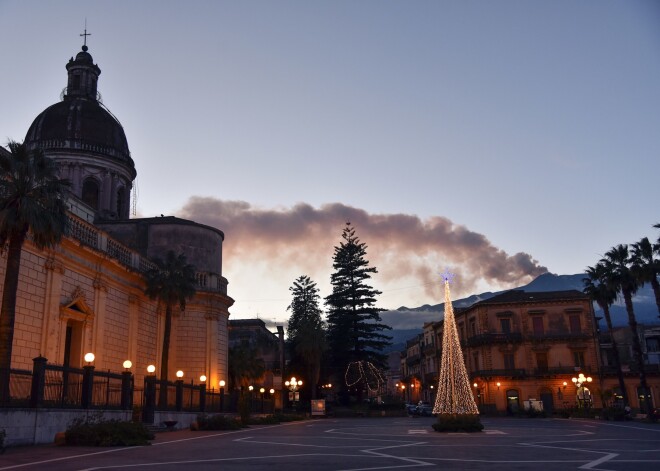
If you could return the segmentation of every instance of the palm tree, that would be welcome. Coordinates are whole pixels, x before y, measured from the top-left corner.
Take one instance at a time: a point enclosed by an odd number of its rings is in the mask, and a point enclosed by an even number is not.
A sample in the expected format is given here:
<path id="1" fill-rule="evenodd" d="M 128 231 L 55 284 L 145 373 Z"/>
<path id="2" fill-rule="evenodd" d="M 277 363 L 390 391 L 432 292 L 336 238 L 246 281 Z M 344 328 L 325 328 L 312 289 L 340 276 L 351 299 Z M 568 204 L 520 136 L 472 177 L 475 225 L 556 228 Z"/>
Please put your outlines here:
<path id="1" fill-rule="evenodd" d="M 167 407 L 167 387 L 169 363 L 169 349 L 170 343 L 173 306 L 178 303 L 182 312 L 185 308 L 186 301 L 192 299 L 196 291 L 195 267 L 187 263 L 184 253 L 178 255 L 169 250 L 164 261 L 159 258 L 153 260 L 156 266 L 145 273 L 146 287 L 144 293 L 153 300 L 157 299 L 165 305 L 165 324 L 161 357 L 160 374 L 161 383 L 159 399 L 159 406 L 162 410 Z"/>
<path id="2" fill-rule="evenodd" d="M 633 245 L 632 256 L 633 272 L 642 287 L 645 283 L 650 283 L 654 292 L 658 312 L 660 315 L 660 284 L 658 281 L 658 276 L 660 273 L 660 258 L 656 257 L 660 255 L 660 242 L 656 244 L 652 244 L 647 237 L 645 237 Z"/>
<path id="3" fill-rule="evenodd" d="M 9 375 L 11 364 L 18 284 L 22 250 L 23 245 L 30 232 L 32 242 L 40 249 L 49 248 L 59 243 L 65 231 L 67 223 L 67 208 L 66 201 L 69 182 L 59 178 L 57 166 L 54 161 L 44 156 L 41 150 L 28 151 L 25 144 L 9 141 L 8 146 L 10 152 L 0 151 L 0 246 L 2 251 L 7 250 L 7 259 L 0 314 L 0 395 L 0 403 L 9 401 Z"/>
<path id="4" fill-rule="evenodd" d="M 623 372 L 621 366 L 620 358 L 616 339 L 613 333 L 613 327 L 609 308 L 614 302 L 617 296 L 617 292 L 611 289 L 607 284 L 606 269 L 603 263 L 598 263 L 593 267 L 589 266 L 586 270 L 587 277 L 583 278 L 584 287 L 583 292 L 589 296 L 603 311 L 606 322 L 611 338 L 613 359 L 615 364 L 619 383 L 619 388 L 623 397 L 624 407 L 629 404 L 625 384 Z"/>
<path id="5" fill-rule="evenodd" d="M 647 412 L 651 417 L 652 413 L 649 390 L 646 379 L 644 360 L 633 306 L 632 297 L 637 291 L 639 287 L 638 282 L 631 269 L 632 257 L 631 258 L 627 244 L 620 244 L 606 253 L 603 261 L 606 271 L 606 277 L 608 285 L 613 289 L 622 293 L 628 317 L 628 321 L 632 336 L 633 348 L 639 371 L 640 385 L 644 393 Z"/>

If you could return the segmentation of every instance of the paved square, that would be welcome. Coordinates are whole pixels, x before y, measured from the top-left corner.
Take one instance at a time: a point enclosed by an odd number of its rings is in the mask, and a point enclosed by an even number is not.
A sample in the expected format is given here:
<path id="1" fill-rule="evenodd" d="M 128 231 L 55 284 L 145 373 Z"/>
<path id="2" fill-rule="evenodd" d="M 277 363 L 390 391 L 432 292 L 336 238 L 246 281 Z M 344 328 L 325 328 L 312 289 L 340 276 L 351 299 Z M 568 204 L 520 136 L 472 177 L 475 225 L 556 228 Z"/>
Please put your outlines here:
<path id="1" fill-rule="evenodd" d="M 272 426 L 253 427 L 234 432 L 198 432 L 182 431 L 159 434 L 153 446 L 125 448 L 89 448 L 44 446 L 10 449 L 0 457 L 0 470 L 90 470 L 114 470 L 121 469 L 165 471 L 189 469 L 196 470 L 303 470 L 334 471 L 383 470 L 427 468 L 471 470 L 509 470 L 513 469 L 556 470 L 578 469 L 599 470 L 660 470 L 660 424 L 580 420 L 484 418 L 485 431 L 477 434 L 439 434 L 431 429 L 434 418 L 403 418 L 371 419 L 323 419 Z"/>

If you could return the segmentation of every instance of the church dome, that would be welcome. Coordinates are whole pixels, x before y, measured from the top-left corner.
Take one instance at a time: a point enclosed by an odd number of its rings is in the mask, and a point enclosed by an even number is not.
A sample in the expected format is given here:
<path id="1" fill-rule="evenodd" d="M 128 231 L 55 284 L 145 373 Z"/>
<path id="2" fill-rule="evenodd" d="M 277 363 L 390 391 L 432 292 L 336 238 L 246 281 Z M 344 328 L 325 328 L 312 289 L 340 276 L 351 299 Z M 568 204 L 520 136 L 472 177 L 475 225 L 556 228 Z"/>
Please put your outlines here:
<path id="1" fill-rule="evenodd" d="M 95 64 L 87 46 L 83 45 L 82 50 L 66 64 L 68 78 L 67 85 L 61 95 L 61 101 L 48 107 L 35 118 L 27 132 L 24 142 L 29 150 L 38 148 L 58 163 L 60 176 L 71 182 L 71 194 L 85 204 L 97 220 L 108 220 L 127 219 L 130 215 L 130 195 L 137 173 L 129 149 L 124 129 L 116 117 L 103 104 L 96 87 L 102 70 Z"/>
<path id="2" fill-rule="evenodd" d="M 49 154 L 49 151 L 81 152 L 100 155 L 120 161 L 134 167 L 124 130 L 118 120 L 96 100 L 83 97 L 71 97 L 65 96 L 64 100 L 49 107 L 37 116 L 26 134 L 25 141 L 30 148 L 39 147 Z"/>
<path id="3" fill-rule="evenodd" d="M 28 148 L 40 147 L 46 154 L 57 153 L 76 154 L 83 153 L 108 158 L 123 165 L 128 165 L 135 178 L 135 171 L 124 130 L 117 118 L 102 104 L 97 88 L 98 78 L 102 70 L 94 63 L 85 44 L 79 53 L 66 64 L 68 75 L 68 83 L 62 95 L 62 101 L 49 107 L 36 117 L 26 134 L 25 141 Z"/>

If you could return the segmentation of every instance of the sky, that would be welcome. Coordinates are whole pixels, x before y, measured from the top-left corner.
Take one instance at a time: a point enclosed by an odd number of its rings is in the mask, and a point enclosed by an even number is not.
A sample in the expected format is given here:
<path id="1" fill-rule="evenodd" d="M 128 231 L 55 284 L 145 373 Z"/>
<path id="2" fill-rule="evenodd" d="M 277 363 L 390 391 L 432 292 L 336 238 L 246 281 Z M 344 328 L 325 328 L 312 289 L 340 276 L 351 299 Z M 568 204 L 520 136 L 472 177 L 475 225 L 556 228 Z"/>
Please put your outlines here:
<path id="1" fill-rule="evenodd" d="M 541 273 L 574 274 L 595 263 L 614 245 L 660 235 L 652 226 L 660 222 L 660 2 L 628 0 L 374 1 L 199 1 L 72 1 L 0 0 L 0 141 L 22 140 L 35 116 L 57 101 L 66 83 L 66 61 L 80 51 L 86 21 L 89 51 L 102 71 L 98 84 L 104 103 L 122 123 L 137 170 L 135 217 L 174 215 L 216 227 L 224 232 L 223 274 L 229 281 L 228 293 L 235 301 L 230 317 L 286 322 L 292 281 L 305 274 L 317 282 L 322 297 L 329 295 L 332 257 L 347 220 L 367 247 L 367 258 L 378 270 L 370 284 L 381 291 L 377 306 L 388 309 L 442 303 L 441 273 L 448 269 L 457 274 L 452 291 L 455 298 L 523 285 Z"/>

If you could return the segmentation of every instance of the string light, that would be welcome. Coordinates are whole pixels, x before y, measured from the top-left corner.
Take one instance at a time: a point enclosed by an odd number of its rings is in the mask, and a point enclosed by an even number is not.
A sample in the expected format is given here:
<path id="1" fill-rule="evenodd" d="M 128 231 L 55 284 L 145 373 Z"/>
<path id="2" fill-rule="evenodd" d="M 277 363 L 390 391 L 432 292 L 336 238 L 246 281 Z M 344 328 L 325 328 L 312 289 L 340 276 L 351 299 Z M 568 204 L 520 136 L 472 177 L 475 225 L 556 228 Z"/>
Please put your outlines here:
<path id="1" fill-rule="evenodd" d="M 377 367 L 370 362 L 366 361 L 357 361 L 349 363 L 349 364 L 345 373 L 345 379 L 347 387 L 351 387 L 363 380 L 367 387 L 371 391 L 377 391 L 384 381 L 384 377 Z"/>
<path id="2" fill-rule="evenodd" d="M 449 285 L 454 275 L 447 271 L 442 274 L 445 291 L 445 309 L 442 346 L 442 354 L 438 389 L 433 414 L 479 414 L 471 389 L 469 378 L 466 370 L 455 321 Z"/>

